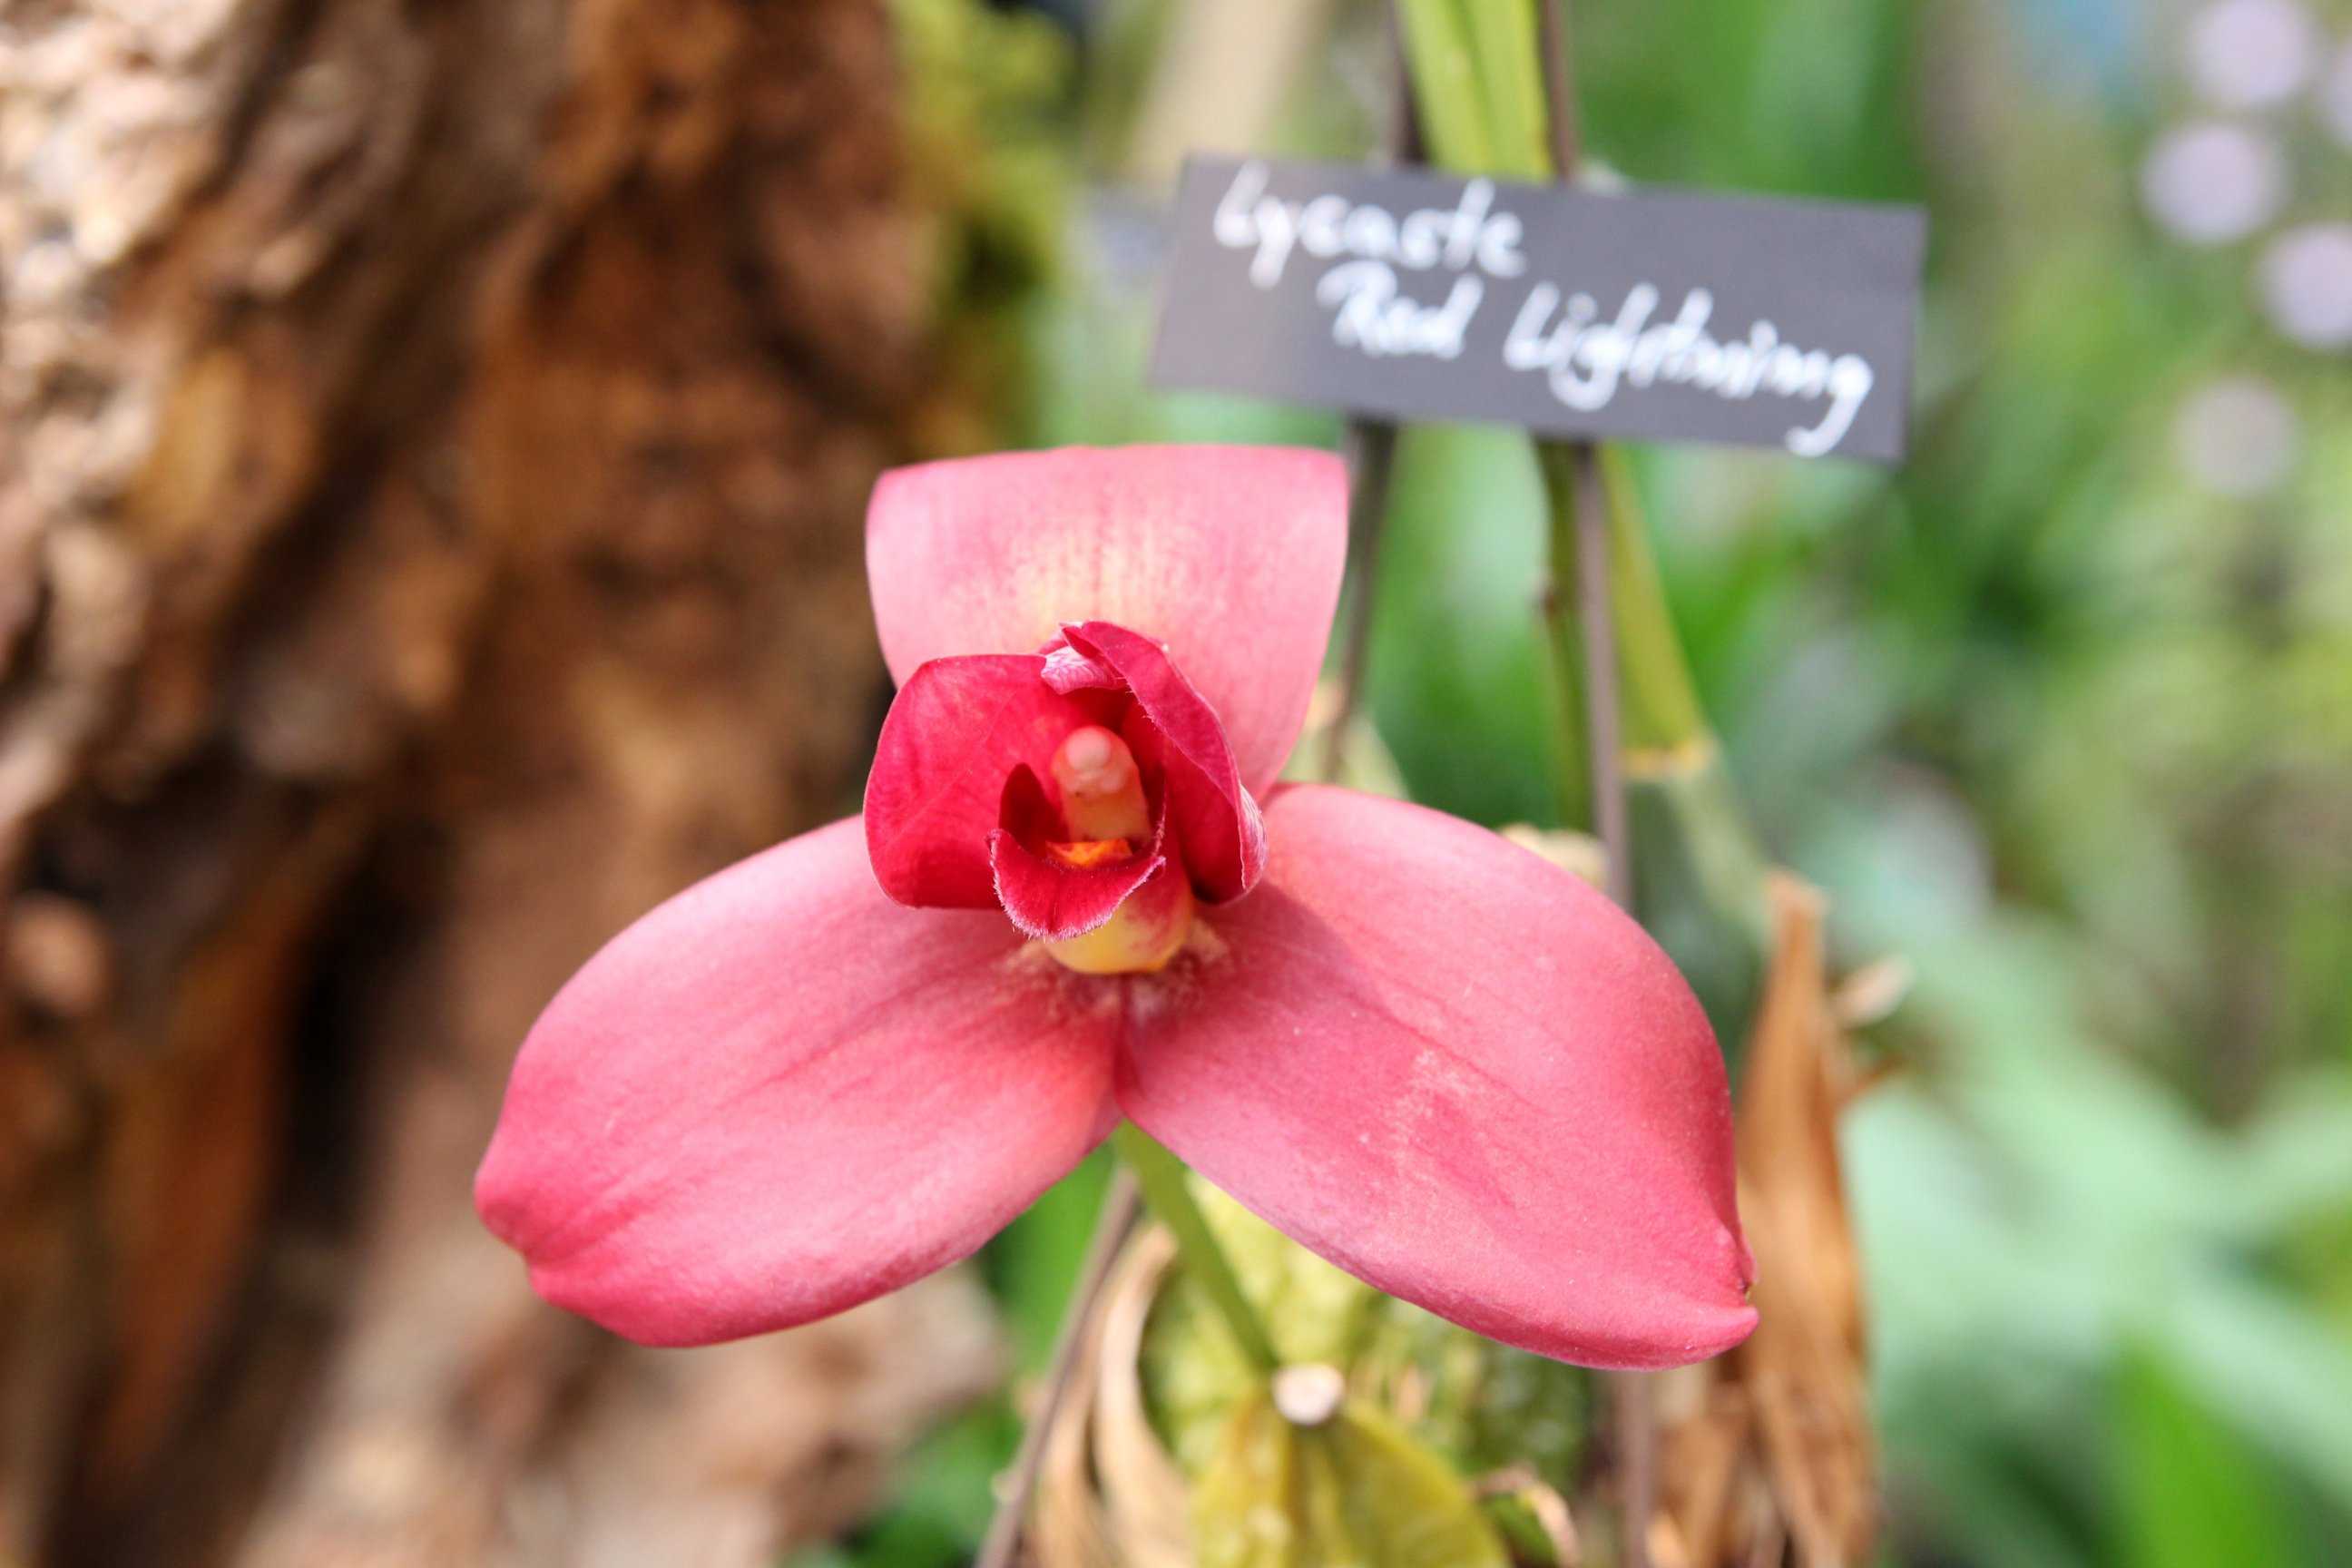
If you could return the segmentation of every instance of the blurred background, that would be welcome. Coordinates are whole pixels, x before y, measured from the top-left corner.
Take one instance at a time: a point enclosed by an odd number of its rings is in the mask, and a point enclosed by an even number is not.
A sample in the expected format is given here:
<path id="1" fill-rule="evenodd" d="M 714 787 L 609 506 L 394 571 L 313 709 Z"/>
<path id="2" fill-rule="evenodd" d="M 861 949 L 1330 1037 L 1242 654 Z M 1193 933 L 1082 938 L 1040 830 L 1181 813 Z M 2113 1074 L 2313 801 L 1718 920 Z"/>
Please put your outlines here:
<path id="1" fill-rule="evenodd" d="M 0 1564 L 750 1563 L 946 1568 L 976 1544 L 1089 1226 L 1103 1173 L 1082 1170 L 967 1269 L 819 1329 L 705 1353 L 639 1352 L 539 1308 L 465 1200 L 513 1046 L 541 1003 L 604 936 L 695 875 L 854 807 L 887 690 L 866 617 L 858 532 L 866 487 L 890 463 L 1013 446 L 1155 439 L 1339 442 L 1333 416 L 1143 389 L 1168 198 L 1187 147 L 1372 156 L 1396 103 L 1395 43 L 1373 0 L 21 0 L 0 14 L 0 866 L 7 876 L 0 1085 Z M 2352 1563 L 2352 6 L 2324 0 L 1581 0 L 1577 66 L 1591 180 L 1925 204 L 1932 236 L 1911 459 L 1898 470 L 1692 447 L 1630 453 L 1671 609 L 1738 789 L 1768 854 L 1827 891 L 1835 967 L 1900 958 L 1911 987 L 1860 1039 L 1877 1078 L 1843 1129 L 1885 1449 L 1887 1563 L 2076 1568 Z M 1406 792 L 1481 823 L 1562 825 L 1543 630 L 1544 493 L 1523 436 L 1434 426 L 1403 433 L 1372 596 L 1363 706 Z"/>

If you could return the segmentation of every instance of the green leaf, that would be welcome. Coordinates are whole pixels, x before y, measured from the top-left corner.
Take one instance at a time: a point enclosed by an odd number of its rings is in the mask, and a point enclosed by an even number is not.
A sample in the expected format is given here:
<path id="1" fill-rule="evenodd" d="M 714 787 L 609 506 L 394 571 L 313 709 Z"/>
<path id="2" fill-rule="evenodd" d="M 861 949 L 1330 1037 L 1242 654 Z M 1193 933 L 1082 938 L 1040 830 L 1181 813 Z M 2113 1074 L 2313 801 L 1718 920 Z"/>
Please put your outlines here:
<path id="1" fill-rule="evenodd" d="M 1299 1492 L 1295 1430 L 1273 1406 L 1269 1392 L 1258 1391 L 1231 1407 L 1219 1440 L 1193 1488 L 1193 1521 L 1197 1568 L 1289 1568 L 1305 1563 L 1303 1530 L 1294 1505 Z"/>
<path id="2" fill-rule="evenodd" d="M 1496 1534 L 1466 1490 L 1442 1461 L 1379 1412 L 1353 1400 L 1324 1426 L 1297 1427 L 1283 1418 L 1262 1390 L 1233 1406 L 1215 1452 L 1195 1488 L 1195 1533 L 1199 1568 L 1506 1568 L 1508 1559 Z"/>
<path id="3" fill-rule="evenodd" d="M 1354 1537 L 1368 1547 L 1367 1568 L 1501 1568 L 1508 1561 L 1498 1537 L 1459 1479 L 1434 1455 L 1377 1409 L 1353 1401 L 1328 1426 L 1301 1432 L 1309 1447 L 1328 1444 L 1346 1515 Z"/>
<path id="4" fill-rule="evenodd" d="M 1524 1463 L 1555 1486 L 1566 1487 L 1576 1472 L 1589 1427 L 1591 1404 L 1591 1374 L 1584 1369 L 1498 1344 L 1404 1301 L 1381 1297 L 1370 1314 L 1358 1358 L 1349 1368 L 1350 1385 L 1384 1408 L 1408 1417 L 1412 1436 L 1447 1459 L 1459 1473 L 1474 1475 Z"/>

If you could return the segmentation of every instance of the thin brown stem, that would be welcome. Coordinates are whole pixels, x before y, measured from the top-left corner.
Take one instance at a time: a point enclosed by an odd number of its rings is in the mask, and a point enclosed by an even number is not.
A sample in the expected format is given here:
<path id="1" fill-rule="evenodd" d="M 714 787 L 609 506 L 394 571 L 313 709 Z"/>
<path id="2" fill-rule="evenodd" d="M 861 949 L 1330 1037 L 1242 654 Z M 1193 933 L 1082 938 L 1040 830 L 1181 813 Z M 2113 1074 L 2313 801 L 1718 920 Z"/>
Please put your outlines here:
<path id="1" fill-rule="evenodd" d="M 1343 624 L 1338 699 L 1324 742 L 1323 778 L 1337 783 L 1340 772 L 1347 731 L 1359 705 L 1378 569 L 1380 535 L 1385 514 L 1397 430 L 1392 423 L 1359 416 L 1349 420 L 1342 445 L 1349 479 L 1348 598 Z M 1396 11 L 1392 5 L 1385 12 L 1391 74 L 1390 113 L 1380 152 L 1381 161 L 1394 165 L 1423 162 L 1422 138 Z"/>
<path id="2" fill-rule="evenodd" d="M 1571 179 L 1580 158 L 1580 130 L 1575 95 L 1570 24 L 1567 0 L 1542 0 L 1539 8 L 1549 144 L 1557 180 Z"/>
<path id="3" fill-rule="evenodd" d="M 1081 1269 L 1056 1334 L 1045 1381 L 973 1568 L 1010 1568 L 1043 1461 L 1047 1439 L 1077 1365 L 1086 1326 L 1108 1281 L 1122 1243 L 1134 1224 L 1139 1209 L 1139 1191 L 1133 1174 L 1123 1162 L 1114 1169 Z"/>
<path id="4" fill-rule="evenodd" d="M 1606 853 L 1608 895 L 1622 906 L 1630 905 L 1632 890 L 1631 841 L 1623 783 L 1616 642 L 1612 590 L 1609 503 L 1590 442 L 1574 446 L 1574 504 L 1579 623 L 1583 650 L 1586 736 L 1594 826 Z M 1655 1503 L 1657 1443 L 1654 1391 L 1647 1374 L 1626 1373 L 1611 1379 L 1624 1517 L 1624 1568 L 1650 1568 L 1648 1529 Z M 1549 139 L 1557 180 L 1572 180 L 1581 155 L 1568 0 L 1540 0 Z"/>
<path id="5" fill-rule="evenodd" d="M 1649 1528 L 1656 1510 L 1657 1442 L 1654 1373 L 1620 1372 L 1610 1374 L 1610 1386 L 1620 1468 L 1619 1483 L 1623 1519 L 1623 1548 L 1621 1558 L 1625 1568 L 1651 1568 Z"/>
<path id="6" fill-rule="evenodd" d="M 1408 165 L 1426 162 L 1426 153 L 1398 9 L 1393 3 L 1384 9 L 1384 29 L 1391 72 L 1389 116 L 1383 129 L 1377 160 L 1385 164 Z"/>
<path id="7" fill-rule="evenodd" d="M 1360 417 L 1349 421 L 1344 452 L 1349 468 L 1349 584 L 1343 627 L 1338 699 L 1324 738 L 1323 777 L 1330 783 L 1339 780 L 1348 730 L 1358 705 L 1368 649 L 1370 622 L 1376 586 L 1380 541 L 1397 437 L 1395 425 Z"/>
<path id="8" fill-rule="evenodd" d="M 1575 446 L 1575 514 L 1578 607 L 1585 674 L 1586 735 L 1595 831 L 1606 853 L 1606 891 L 1622 908 L 1630 906 L 1632 897 L 1630 830 L 1622 773 L 1620 698 L 1610 558 L 1611 543 L 1607 498 L 1600 480 L 1593 447 L 1587 442 Z"/>

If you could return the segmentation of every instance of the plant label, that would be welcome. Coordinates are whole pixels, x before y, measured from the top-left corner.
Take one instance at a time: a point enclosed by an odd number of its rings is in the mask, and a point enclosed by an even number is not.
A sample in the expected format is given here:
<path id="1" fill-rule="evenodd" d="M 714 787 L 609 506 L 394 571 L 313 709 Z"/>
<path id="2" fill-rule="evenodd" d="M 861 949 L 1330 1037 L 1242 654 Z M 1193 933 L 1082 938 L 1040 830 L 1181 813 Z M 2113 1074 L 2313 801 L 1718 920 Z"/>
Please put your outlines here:
<path id="1" fill-rule="evenodd" d="M 1763 445 L 1808 458 L 1833 455 L 1891 461 L 1902 458 L 1925 234 L 1925 214 L 1914 207 L 1657 191 L 1622 194 L 1297 161 L 1194 156 L 1185 168 L 1151 380 L 1158 386 L 1245 394 L 1399 419 L 1503 422 L 1552 434 Z"/>

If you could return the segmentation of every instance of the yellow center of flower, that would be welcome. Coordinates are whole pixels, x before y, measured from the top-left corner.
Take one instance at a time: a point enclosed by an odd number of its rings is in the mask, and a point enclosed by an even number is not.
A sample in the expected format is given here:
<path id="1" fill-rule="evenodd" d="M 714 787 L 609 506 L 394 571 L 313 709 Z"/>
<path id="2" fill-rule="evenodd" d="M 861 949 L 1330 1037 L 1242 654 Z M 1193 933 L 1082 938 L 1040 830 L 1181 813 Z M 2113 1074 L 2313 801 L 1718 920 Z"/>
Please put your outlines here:
<path id="1" fill-rule="evenodd" d="M 1066 737 L 1050 767 L 1061 795 L 1065 826 L 1072 839 L 1045 845 L 1047 856 L 1076 870 L 1112 863 L 1131 854 L 1152 836 L 1150 811 L 1139 768 L 1126 742 L 1106 728 L 1087 725 Z M 1105 925 L 1074 938 L 1045 942 L 1045 950 L 1065 966 L 1085 973 L 1149 973 L 1163 968 L 1183 946 L 1191 929 L 1194 902 L 1188 879 L 1171 856 L 1171 863 L 1128 897 Z"/>

